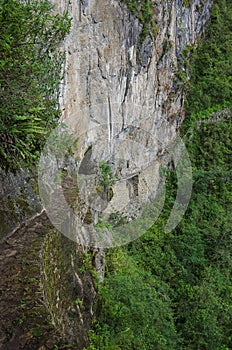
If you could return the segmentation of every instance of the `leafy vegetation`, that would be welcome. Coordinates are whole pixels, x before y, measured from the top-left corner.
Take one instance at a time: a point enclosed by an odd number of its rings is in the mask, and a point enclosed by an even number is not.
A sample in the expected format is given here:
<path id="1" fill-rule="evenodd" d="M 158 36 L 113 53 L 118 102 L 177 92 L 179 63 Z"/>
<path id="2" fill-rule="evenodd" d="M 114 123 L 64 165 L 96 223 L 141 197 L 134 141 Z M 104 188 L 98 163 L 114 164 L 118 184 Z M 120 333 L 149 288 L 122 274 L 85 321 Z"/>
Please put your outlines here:
<path id="1" fill-rule="evenodd" d="M 115 183 L 116 179 L 114 175 L 113 174 L 110 164 L 104 161 L 103 161 L 99 163 L 100 177 L 100 182 L 98 186 L 96 188 L 97 192 L 101 195 L 104 200 L 108 200 L 109 201 L 113 196 L 113 191 L 112 187 Z"/>
<path id="2" fill-rule="evenodd" d="M 191 78 L 188 89 L 189 88 L 187 108 L 187 114 L 189 115 L 197 113 L 217 105 L 219 110 L 227 105 L 231 105 L 232 97 L 232 76 L 231 72 L 232 62 L 232 39 L 231 35 L 232 31 L 232 9 L 231 2 L 227 0 L 215 0 L 214 5 L 209 22 L 205 33 L 202 37 L 198 47 L 191 56 L 190 67 L 190 72 Z"/>
<path id="3" fill-rule="evenodd" d="M 228 108 L 226 120 L 220 119 L 222 112 L 218 112 L 219 119 L 215 119 L 214 112 L 231 105 L 231 44 L 232 2 L 217 0 L 214 5 L 210 22 L 206 32 L 191 60 L 191 75 L 187 105 L 187 118 L 182 132 L 192 162 L 194 181 L 192 197 L 186 215 L 174 231 L 165 234 L 164 228 L 176 195 L 176 174 L 169 174 L 169 180 L 167 184 L 167 197 L 162 214 L 150 230 L 142 237 L 126 246 L 108 251 L 105 282 L 99 288 L 99 302 L 96 308 L 97 318 L 93 329 L 90 334 L 90 350 L 157 349 L 161 350 L 180 349 L 196 350 L 200 349 L 221 350 L 228 350 L 232 348 L 232 334 L 231 330 L 232 316 L 232 291 L 231 287 L 232 251 L 231 219 L 232 205 L 232 173 L 231 169 L 232 155 L 232 126 L 231 113 Z"/>
<path id="4" fill-rule="evenodd" d="M 24 1 L 12 0 L 0 0 L 0 22 L 1 26 L 0 45 L 0 100 L 1 104 L 0 117 L 0 146 L 1 168 L 7 170 L 14 170 L 23 165 L 30 165 L 35 162 L 42 146 L 47 133 L 53 126 L 59 115 L 57 98 L 64 56 L 58 50 L 58 46 L 70 29 L 70 20 L 67 13 L 62 16 L 54 13 L 49 0 L 28 0 Z"/>
<path id="5" fill-rule="evenodd" d="M 101 181 L 100 183 L 103 188 L 107 188 L 114 185 L 114 184 L 116 180 L 112 172 L 111 168 L 109 164 L 103 161 L 101 163 L 100 161 L 99 167 L 101 171 Z"/>
<path id="6" fill-rule="evenodd" d="M 131 12 L 133 14 L 139 19 L 142 24 L 142 30 L 140 36 L 141 42 L 143 42 L 145 38 L 148 34 L 152 35 L 156 37 L 158 30 L 156 26 L 156 21 L 153 1 L 149 0 L 140 0 L 142 1 L 134 0 L 123 0 L 126 4 Z"/>
<path id="7" fill-rule="evenodd" d="M 189 7 L 191 5 L 192 1 L 193 0 L 183 0 L 183 4 L 185 7 Z"/>

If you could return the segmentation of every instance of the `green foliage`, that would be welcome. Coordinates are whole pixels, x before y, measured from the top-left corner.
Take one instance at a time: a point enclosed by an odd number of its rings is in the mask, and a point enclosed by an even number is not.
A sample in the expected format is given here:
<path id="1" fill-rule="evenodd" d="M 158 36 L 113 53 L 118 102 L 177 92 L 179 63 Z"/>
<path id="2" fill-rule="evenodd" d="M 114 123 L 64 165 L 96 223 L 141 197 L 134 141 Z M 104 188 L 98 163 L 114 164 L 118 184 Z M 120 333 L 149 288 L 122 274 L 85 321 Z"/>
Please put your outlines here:
<path id="1" fill-rule="evenodd" d="M 140 36 L 141 42 L 143 42 L 148 34 L 152 35 L 155 37 L 157 36 L 158 30 L 156 26 L 156 22 L 154 14 L 154 3 L 150 0 L 140 0 L 142 1 L 134 0 L 123 0 L 126 4 L 131 12 L 133 14 L 139 19 L 142 24 L 142 30 Z"/>
<path id="2" fill-rule="evenodd" d="M 51 153 L 55 155 L 58 160 L 58 158 L 62 158 L 65 156 L 67 157 L 73 154 L 73 151 L 77 149 L 77 142 L 78 142 L 77 138 L 75 138 L 73 132 L 72 134 L 65 123 L 59 123 L 59 127 L 58 127 L 50 133 L 48 141 L 48 147 L 51 152 Z"/>
<path id="3" fill-rule="evenodd" d="M 189 90 L 187 102 L 187 111 L 188 115 L 197 113 L 201 110 L 205 110 L 212 107 L 216 104 L 221 106 L 231 104 L 232 96 L 232 76 L 231 72 L 232 62 L 232 4 L 230 0 L 215 0 L 214 5 L 209 22 L 204 35 L 199 43 L 198 49 L 193 54 L 191 60 L 190 71 L 191 79 L 189 85 Z"/>
<path id="4" fill-rule="evenodd" d="M 99 219 L 98 223 L 94 225 L 94 227 L 99 228 L 108 228 L 108 229 L 112 228 L 112 225 L 106 221 L 102 221 L 104 220 Z"/>
<path id="5" fill-rule="evenodd" d="M 193 51 L 194 57 L 188 102 L 188 116 L 184 128 L 185 142 L 191 159 L 194 179 L 192 197 L 186 214 L 176 229 L 166 234 L 164 229 L 176 196 L 176 174 L 171 172 L 167 173 L 166 199 L 162 215 L 143 237 L 122 248 L 114 249 L 108 253 L 104 284 L 99 287 L 99 301 L 97 307 L 97 320 L 90 336 L 90 350 L 163 349 L 197 350 L 201 349 L 220 350 L 228 350 L 232 348 L 232 335 L 231 331 L 232 315 L 232 281 L 231 277 L 232 263 L 232 237 L 231 233 L 232 221 L 231 217 L 232 207 L 232 172 L 231 168 L 232 156 L 232 121 L 229 109 L 225 120 L 215 120 L 215 112 L 231 104 L 231 79 L 229 75 L 231 64 L 231 10 L 232 4 L 228 1 L 220 1 L 221 7 L 214 6 L 211 25 L 207 30 L 206 38 L 211 41 L 204 41 L 195 52 L 190 46 L 184 53 L 188 59 Z"/>
<path id="6" fill-rule="evenodd" d="M 138 270 L 133 259 L 123 252 L 124 251 L 119 249 L 114 251 L 109 258 L 112 266 L 108 266 L 108 271 L 111 275 L 100 289 L 101 299 L 99 306 L 101 310 L 98 322 L 96 326 L 96 333 L 91 334 L 92 343 L 95 349 L 121 349 L 125 350 L 138 349 L 176 349 L 175 345 L 176 337 L 172 312 L 170 309 L 170 301 L 166 294 L 167 286 L 160 286 L 151 274 L 142 269 Z M 130 275 L 127 274 L 130 270 Z"/>
<path id="7" fill-rule="evenodd" d="M 103 161 L 99 163 L 100 173 L 100 182 L 98 186 L 96 186 L 96 190 L 104 200 L 108 200 L 109 201 L 113 196 L 113 191 L 112 187 L 115 183 L 116 179 L 112 172 L 111 167 L 107 162 Z"/>
<path id="8" fill-rule="evenodd" d="M 47 132 L 53 127 L 56 120 L 59 116 L 57 97 L 61 75 L 61 70 L 64 56 L 57 49 L 59 44 L 64 38 L 70 27 L 70 20 L 67 13 L 62 16 L 54 13 L 50 2 L 46 0 L 28 0 L 23 2 L 15 0 L 0 0 L 0 22 L 1 26 L 0 47 L 0 99 L 1 103 L 0 120 L 0 154 L 2 161 L 1 167 L 6 170 L 14 170 L 23 165 L 29 165 L 35 161 L 44 142 Z"/>
<path id="9" fill-rule="evenodd" d="M 183 6 L 188 7 L 192 4 L 192 0 L 183 0 Z"/>
<path id="10" fill-rule="evenodd" d="M 125 223 L 125 219 L 122 214 L 123 213 L 121 213 L 117 211 L 118 212 L 112 212 L 109 217 L 109 220 L 108 220 L 110 224 L 114 227 L 118 227 L 124 224 Z"/>
<path id="11" fill-rule="evenodd" d="M 100 184 L 105 188 L 112 186 L 113 186 L 116 180 L 114 176 L 113 175 L 111 168 L 109 164 L 103 161 L 99 163 L 99 165 L 101 172 L 101 180 Z"/>
<path id="12" fill-rule="evenodd" d="M 180 70 L 176 72 L 176 77 L 178 81 L 184 83 L 185 85 L 188 81 L 188 79 L 187 74 L 185 70 Z"/>
<path id="13" fill-rule="evenodd" d="M 168 174 L 169 180 L 166 187 L 168 194 L 163 212 L 153 227 L 142 237 L 126 247 L 114 249 L 108 253 L 106 276 L 104 283 L 99 289 L 98 319 L 91 334 L 91 349 L 193 349 L 230 349 L 232 345 L 231 326 L 232 317 L 231 288 L 232 248 L 231 229 L 232 223 L 231 214 L 232 208 L 231 161 L 232 125 L 230 121 L 208 124 L 196 130 L 190 139 L 185 139 L 192 162 L 194 174 L 194 183 L 192 196 L 187 213 L 179 225 L 173 232 L 165 233 L 164 228 L 175 197 L 176 178 L 173 173 Z"/>

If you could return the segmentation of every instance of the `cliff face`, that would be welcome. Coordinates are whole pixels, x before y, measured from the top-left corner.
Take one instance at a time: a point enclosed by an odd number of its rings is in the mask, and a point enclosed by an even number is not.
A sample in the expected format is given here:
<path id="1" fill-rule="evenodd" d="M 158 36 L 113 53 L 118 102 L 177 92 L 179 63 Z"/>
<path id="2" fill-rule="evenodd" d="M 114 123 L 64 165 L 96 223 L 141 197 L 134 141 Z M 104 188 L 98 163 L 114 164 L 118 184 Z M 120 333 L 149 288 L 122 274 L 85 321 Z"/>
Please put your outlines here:
<path id="1" fill-rule="evenodd" d="M 90 161 L 86 169 L 85 164 L 81 163 L 79 173 L 91 172 L 91 161 L 107 158 L 107 154 L 112 151 L 118 160 L 113 159 L 120 171 L 120 175 L 136 172 L 136 166 L 142 164 L 146 152 L 134 153 L 129 149 L 120 148 L 115 140 L 120 139 L 122 144 L 127 139 L 128 134 L 143 150 L 144 142 L 150 143 L 152 157 L 157 159 L 158 165 L 149 170 L 158 177 L 159 158 L 178 133 L 178 129 L 184 117 L 184 99 L 183 82 L 187 77 L 182 56 L 188 56 L 188 50 L 195 42 L 197 37 L 209 15 L 210 1 L 193 0 L 190 7 L 184 6 L 182 0 L 154 1 L 153 8 L 156 37 L 147 35 L 145 39 L 141 41 L 142 24 L 136 16 L 131 13 L 124 1 L 108 0 L 78 0 L 69 2 L 68 0 L 54 0 L 59 12 L 68 9 L 73 20 L 71 32 L 63 45 L 66 53 L 65 71 L 60 100 L 63 121 L 78 135 L 78 157 L 83 160 L 86 153 Z M 78 333 L 69 329 L 73 323 L 67 321 L 67 315 L 61 316 L 66 312 L 61 299 L 55 297 L 49 298 L 47 291 L 52 289 L 49 276 L 42 281 L 47 303 L 51 311 L 55 323 L 62 326 L 62 332 L 70 335 L 72 340 L 80 344 L 80 337 L 87 343 L 87 335 L 81 313 L 75 316 L 80 318 Z M 90 197 L 92 183 L 87 182 L 77 184 L 81 192 L 81 185 L 88 190 L 84 190 L 85 203 L 81 203 L 78 196 L 76 207 L 82 219 L 75 223 L 79 236 L 82 229 L 82 237 L 76 238 L 77 243 L 91 245 L 87 231 L 98 219 L 95 214 L 97 210 L 90 205 L 97 197 Z M 124 205 L 133 191 L 135 181 L 137 181 L 137 197 L 143 192 L 141 175 L 136 175 L 131 183 L 114 188 L 113 200 L 118 209 L 122 201 Z M 48 262 L 43 275 L 55 270 L 55 265 L 59 263 L 60 257 L 54 250 L 52 259 L 43 258 Z M 102 251 L 96 250 L 95 261 L 98 270 L 103 270 Z M 73 268 L 79 290 L 82 290 L 83 281 L 77 269 Z M 83 296 L 78 294 L 78 303 L 83 304 Z M 91 286 L 92 293 L 91 300 L 95 298 L 94 290 Z M 61 292 L 67 295 L 71 292 L 67 290 Z M 59 290 L 49 295 L 59 295 Z M 151 135 L 152 141 L 143 133 Z M 96 190 L 97 181 L 92 184 Z M 51 237 L 50 247 L 55 238 Z M 127 161 L 119 163 L 123 157 Z M 132 209 L 128 204 L 126 211 Z M 53 266 L 48 265 L 51 259 Z M 133 156 L 138 158 L 133 161 Z M 136 210 L 133 206 L 132 213 Z"/>
<path id="2" fill-rule="evenodd" d="M 106 237 L 107 241 L 98 243 L 93 225 L 98 223 L 100 215 L 104 220 L 119 213 L 127 222 L 138 216 L 141 206 L 154 199 L 157 195 L 160 176 L 161 159 L 177 135 L 179 127 L 184 117 L 184 97 L 183 86 L 188 76 L 186 70 L 186 61 L 197 36 L 209 15 L 210 1 L 193 1 L 189 7 L 183 5 L 183 1 L 152 1 L 149 10 L 152 14 L 148 24 L 144 22 L 147 17 L 144 12 L 132 14 L 124 1 L 107 0 L 93 1 L 55 1 L 58 11 L 69 10 L 73 19 L 71 32 L 64 43 L 66 58 L 60 102 L 62 111 L 62 118 L 72 131 L 77 140 L 77 149 L 75 155 L 77 166 L 76 173 L 80 174 L 78 183 L 79 195 L 76 205 L 76 217 L 68 208 L 62 194 L 57 192 L 55 187 L 51 188 L 49 193 L 50 203 L 44 204 L 51 219 L 54 212 L 54 204 L 59 196 L 59 204 L 55 211 L 59 211 L 60 206 L 65 209 L 60 214 L 64 223 L 73 216 L 72 229 L 65 228 L 64 234 L 81 244 L 102 247 L 122 244 L 122 240 L 112 244 L 113 237 Z M 112 175 L 117 181 L 107 189 L 114 197 L 109 199 L 110 193 L 103 193 L 102 169 L 98 169 L 102 161 L 112 164 Z M 47 182 L 49 187 L 54 177 L 51 157 L 46 159 L 42 171 L 42 182 Z M 125 243 L 137 237 L 132 228 L 131 233 Z M 148 30 L 144 36 L 144 25 L 153 30 L 153 35 Z M 134 1 L 135 6 L 139 9 L 139 2 Z"/>
<path id="3" fill-rule="evenodd" d="M 72 19 L 72 29 L 64 44 L 66 59 L 60 101 L 62 112 L 62 118 L 78 136 L 78 157 L 82 160 L 89 147 L 93 145 L 91 155 L 92 161 L 107 158 L 107 151 L 115 146 L 114 154 L 120 159 L 130 160 L 130 164 L 126 161 L 119 164 L 121 175 L 136 172 L 136 166 L 143 164 L 144 153 L 137 147 L 135 153 L 124 147 L 117 149 L 115 139 L 119 138 L 122 142 L 131 138 L 146 151 L 145 140 L 151 143 L 152 157 L 157 159 L 158 165 L 150 169 L 158 178 L 159 158 L 178 133 L 178 129 L 184 117 L 184 100 L 183 81 L 187 76 L 182 56 L 188 56 L 188 47 L 194 45 L 197 37 L 209 15 L 210 0 L 157 0 L 153 1 L 153 24 L 155 28 L 156 36 L 147 36 L 141 40 L 142 25 L 140 20 L 130 12 L 124 1 L 110 0 L 52 0 L 59 11 L 68 10 Z M 94 313 L 94 302 L 96 295 L 89 266 L 93 263 L 104 275 L 104 253 L 100 250 L 96 250 L 89 255 L 83 252 L 79 246 L 50 231 L 44 244 L 41 267 L 44 298 L 54 322 L 69 339 L 77 344 L 79 350 L 88 344 L 87 331 Z M 9 212 L 8 216 L 1 214 L 5 226 L 2 225 L 1 234 L 6 234 L 21 220 L 41 210 L 36 197 L 26 183 L 27 175 L 16 177 L 2 175 L 1 195 L 3 212 Z M 120 207 L 121 202 L 129 201 L 135 182 L 139 183 L 143 180 L 139 175 L 125 185 L 118 187 L 114 192 L 114 206 Z M 85 221 L 76 223 L 78 230 L 86 225 L 86 231 L 95 219 L 93 207 L 89 212 L 90 197 L 88 192 L 86 203 L 78 207 Z M 139 195 L 143 190 L 142 186 L 137 185 L 137 193 L 133 195 Z M 128 205 L 125 210 L 134 212 L 135 208 Z M 151 135 L 152 140 L 142 131 Z M 191 2 L 190 6 L 182 5 Z M 84 232 L 84 240 L 88 235 Z"/>
<path id="4" fill-rule="evenodd" d="M 189 45 L 194 45 L 197 36 L 209 15 L 209 9 L 210 1 L 193 0 L 191 7 L 185 7 L 182 0 L 160 1 L 153 1 L 154 20 L 158 34 L 155 39 L 147 36 L 141 44 L 141 36 L 142 24 L 128 9 L 124 1 L 108 0 L 71 1 L 69 10 L 73 20 L 71 32 L 65 43 L 66 59 L 64 84 L 62 88 L 62 97 L 63 119 L 68 120 L 72 126 L 78 125 L 79 132 L 84 131 L 87 124 L 89 129 L 95 127 L 98 122 L 107 123 L 111 114 L 111 123 L 119 123 L 122 130 L 129 125 L 136 125 L 152 133 L 157 140 L 161 150 L 174 137 L 183 117 L 183 108 L 184 98 L 181 87 L 181 82 L 176 81 L 176 73 L 180 68 L 178 61 L 181 53 Z M 68 6 L 67 1 L 56 0 L 59 10 L 63 10 Z"/>
<path id="5" fill-rule="evenodd" d="M 155 39 L 147 36 L 141 44 L 141 37 L 142 25 L 138 18 L 130 13 L 124 1 L 112 0 L 52 0 L 59 11 L 68 10 L 73 19 L 71 33 L 67 38 L 64 45 L 66 57 L 64 81 L 61 87 L 61 107 L 63 111 L 63 120 L 67 123 L 81 135 L 101 124 L 106 123 L 107 127 L 104 133 L 100 136 L 96 131 L 82 139 L 79 149 L 81 159 L 89 144 L 95 143 L 97 138 L 111 138 L 131 125 L 141 128 L 151 133 L 156 143 L 154 151 L 158 156 L 176 135 L 179 126 L 184 117 L 183 106 L 184 101 L 183 84 L 175 75 L 178 70 L 185 76 L 184 69 L 178 61 L 183 50 L 189 45 L 193 45 L 197 36 L 209 15 L 210 0 L 203 1 L 197 0 L 192 0 L 190 7 L 183 6 L 187 1 L 176 0 L 164 1 L 158 0 L 153 2 L 154 21 L 158 33 Z M 0 236 L 7 234 L 19 222 L 39 210 L 37 199 L 32 193 L 30 185 L 21 196 L 21 189 L 27 181 L 27 176 L 7 176 L 1 174 L 1 186 L 2 208 L 1 213 L 4 224 L 0 231 Z"/>

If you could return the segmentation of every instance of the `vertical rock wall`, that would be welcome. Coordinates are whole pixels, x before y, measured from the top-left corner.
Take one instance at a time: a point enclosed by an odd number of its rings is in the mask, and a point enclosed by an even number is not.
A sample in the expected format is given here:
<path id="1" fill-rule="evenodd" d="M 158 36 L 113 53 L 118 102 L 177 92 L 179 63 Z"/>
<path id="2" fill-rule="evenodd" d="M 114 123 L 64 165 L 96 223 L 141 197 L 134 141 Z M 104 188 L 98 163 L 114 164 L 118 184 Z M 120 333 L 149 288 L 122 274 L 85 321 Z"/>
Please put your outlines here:
<path id="1" fill-rule="evenodd" d="M 94 302 L 96 298 L 96 292 L 94 288 L 92 275 L 91 271 L 92 267 L 92 255 L 85 253 L 76 245 L 54 229 L 47 232 L 41 255 L 42 262 L 41 269 L 42 279 L 41 279 L 44 298 L 45 303 L 52 317 L 52 321 L 64 339 L 75 346 L 75 349 L 82 349 L 88 345 L 88 329 L 90 328 L 93 315 Z"/>
<path id="2" fill-rule="evenodd" d="M 158 31 L 157 37 L 147 35 L 141 42 L 142 25 L 136 16 L 131 14 L 124 1 L 110 0 L 53 0 L 59 12 L 68 9 L 73 20 L 71 31 L 64 44 L 66 54 L 65 71 L 60 100 L 63 121 L 78 134 L 78 156 L 81 160 L 89 147 L 97 142 L 107 140 L 110 148 L 115 137 L 123 137 L 131 127 L 146 131 L 154 140 L 153 154 L 158 158 L 177 135 L 179 127 L 184 117 L 184 101 L 183 82 L 178 71 L 187 76 L 184 66 L 180 61 L 182 52 L 189 46 L 194 45 L 197 36 L 209 15 L 210 1 L 193 0 L 190 7 L 184 6 L 182 0 L 154 0 L 154 18 Z M 45 299 L 53 317 L 54 322 L 72 341 L 76 341 L 78 349 L 87 344 L 87 332 L 90 322 L 84 323 L 84 314 L 88 307 L 84 294 L 89 296 L 91 303 L 95 297 L 93 285 L 85 286 L 80 273 L 81 265 L 73 265 L 73 261 L 83 254 L 78 246 L 71 242 L 72 247 L 66 250 L 66 256 L 62 252 L 62 243 L 56 234 L 51 234 L 45 244 L 43 256 L 43 286 Z M 66 274 L 70 280 L 74 278 L 79 293 L 73 306 L 73 293 L 65 282 Z M 92 214 L 83 204 L 82 209 L 85 223 L 92 220 Z M 134 132 L 133 136 L 137 143 L 144 143 L 143 134 Z M 95 260 L 102 269 L 102 250 L 96 252 Z M 98 147 L 91 151 L 91 157 L 100 152 L 104 155 L 105 150 Z M 100 133 L 96 127 L 105 124 L 104 132 Z M 132 191 L 132 181 L 127 192 Z M 139 175 L 135 180 L 140 183 Z M 70 314 L 75 314 L 75 320 Z M 126 157 L 130 157 L 129 150 Z"/>
<path id="3" fill-rule="evenodd" d="M 156 38 L 147 36 L 142 44 L 140 38 L 142 26 L 139 20 L 129 12 L 124 1 L 112 0 L 75 0 L 68 6 L 68 1 L 62 0 L 55 0 L 60 11 L 68 7 L 73 19 L 71 32 L 65 43 L 66 58 L 64 83 L 62 87 L 62 98 L 63 120 L 74 128 L 78 128 L 79 133 L 83 130 L 94 128 L 97 123 L 108 123 L 111 115 L 111 124 L 118 123 L 122 131 L 129 125 L 136 125 L 150 132 L 156 138 L 158 146 L 157 153 L 164 148 L 175 136 L 184 115 L 183 111 L 184 97 L 181 86 L 176 80 L 176 72 L 180 69 L 184 69 L 178 65 L 178 60 L 182 51 L 189 45 L 194 45 L 197 36 L 209 15 L 210 0 L 203 1 L 193 0 L 190 7 L 185 7 L 182 0 L 154 1 L 154 19 L 158 32 Z M 119 132 L 112 127 L 111 134 Z M 85 149 L 85 144 L 80 152 L 82 156 Z"/>
<path id="4" fill-rule="evenodd" d="M 92 238 L 94 229 L 90 224 L 97 224 L 101 213 L 105 210 L 110 215 L 118 212 L 128 220 L 137 215 L 141 202 L 135 207 L 133 203 L 130 179 L 137 175 L 137 189 L 134 193 L 134 197 L 142 197 L 143 204 L 149 194 L 155 198 L 160 178 L 161 157 L 168 152 L 168 148 L 175 139 L 184 116 L 184 96 L 183 87 L 188 75 L 183 60 L 188 57 L 190 48 L 194 45 L 197 36 L 209 15 L 209 1 L 193 0 L 189 6 L 183 4 L 187 1 L 150 1 L 153 17 L 147 28 L 156 27 L 153 34 L 148 30 L 145 38 L 143 28 L 147 10 L 140 11 L 140 19 L 130 12 L 125 1 L 107 0 L 82 1 L 55 1 L 58 11 L 68 10 L 72 18 L 72 29 L 64 44 L 66 58 L 60 102 L 62 113 L 62 119 L 77 138 L 77 145 L 74 156 L 79 176 L 79 191 L 85 205 L 80 206 L 77 202 L 76 207 L 80 212 L 70 231 L 77 230 L 72 237 L 81 244 L 94 245 Z M 60 212 L 63 222 L 72 216 L 60 192 L 51 184 L 54 178 L 51 158 L 47 157 L 43 171 L 43 180 L 51 190 L 51 199 L 46 208 L 51 207 L 47 211 L 50 217 L 62 206 L 64 214 Z M 119 181 L 111 188 L 113 195 L 109 209 L 101 187 L 101 171 L 98 166 L 102 161 L 110 163 L 114 167 L 113 176 L 118 179 L 127 179 L 123 181 Z M 86 214 L 88 216 L 90 210 L 92 218 L 84 227 Z M 53 208 L 59 194 L 59 207 Z M 88 166 L 83 166 L 82 160 L 87 162 L 88 157 Z M 133 3 L 139 8 L 141 1 Z M 120 202 L 125 203 L 124 207 L 120 206 Z M 61 143 L 62 151 L 64 147 Z"/>

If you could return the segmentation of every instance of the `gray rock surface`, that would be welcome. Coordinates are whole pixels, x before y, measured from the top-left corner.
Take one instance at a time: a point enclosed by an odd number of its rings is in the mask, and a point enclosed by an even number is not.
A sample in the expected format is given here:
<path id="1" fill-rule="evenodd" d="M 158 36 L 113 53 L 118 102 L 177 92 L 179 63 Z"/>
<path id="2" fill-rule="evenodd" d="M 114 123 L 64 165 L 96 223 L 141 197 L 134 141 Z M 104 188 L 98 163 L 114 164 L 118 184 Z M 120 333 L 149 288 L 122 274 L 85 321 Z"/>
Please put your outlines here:
<path id="1" fill-rule="evenodd" d="M 72 1 L 70 6 L 66 0 L 55 0 L 59 10 L 63 11 L 68 7 L 72 18 L 72 29 L 65 43 L 66 58 L 64 83 L 62 87 L 61 105 L 63 110 L 63 120 L 80 134 L 95 127 L 99 123 L 108 125 L 108 135 L 109 141 L 119 132 L 131 125 L 139 127 L 151 133 L 157 141 L 159 149 L 163 148 L 173 139 L 184 116 L 183 108 L 184 98 L 183 92 L 175 79 L 176 72 L 184 67 L 178 66 L 178 60 L 182 51 L 189 45 L 194 45 L 197 36 L 209 15 L 209 7 L 210 1 L 193 0 L 191 7 L 184 7 L 182 0 L 154 1 L 154 17 L 157 23 L 158 33 L 156 38 L 147 37 L 141 45 L 140 36 L 142 26 L 138 19 L 129 12 L 123 1 L 111 0 L 80 0 Z M 81 145 L 79 151 L 82 157 L 87 143 L 92 142 L 89 135 Z M 92 139 L 98 137 L 93 131 Z M 118 128 L 114 128 L 113 123 L 117 123 Z"/>
<path id="2" fill-rule="evenodd" d="M 183 6 L 183 1 L 178 0 L 162 1 L 154 1 L 154 22 L 157 28 L 157 36 L 149 35 L 141 42 L 142 24 L 136 16 L 130 13 L 124 1 L 108 0 L 71 1 L 55 0 L 58 11 L 69 10 L 72 18 L 72 28 L 64 44 L 66 58 L 60 102 L 62 110 L 62 121 L 66 123 L 77 139 L 77 149 L 73 151 L 79 167 L 78 186 L 79 194 L 74 214 L 70 211 L 60 193 L 54 186 L 50 196 L 50 203 L 46 204 L 50 218 L 54 212 L 54 204 L 59 194 L 59 207 L 66 209 L 59 215 L 64 223 L 63 233 L 80 244 L 103 247 L 122 244 L 121 240 L 113 244 L 108 230 L 101 233 L 106 236 L 106 241 L 100 243 L 94 228 L 100 218 L 106 220 L 116 213 L 129 221 L 142 214 L 141 208 L 156 199 L 160 178 L 160 167 L 164 165 L 165 154 L 177 136 L 180 125 L 184 117 L 184 94 L 183 83 L 177 73 L 181 71 L 188 79 L 183 62 L 182 52 L 195 44 L 198 35 L 209 15 L 210 1 L 193 0 L 191 6 Z M 102 175 L 98 165 L 103 162 L 110 164 L 115 183 L 109 186 L 102 185 Z M 49 183 L 49 169 L 46 165 L 43 170 Z M 132 188 L 131 183 L 136 176 L 137 188 Z M 91 168 L 91 175 L 86 173 L 87 167 Z M 66 226 L 68 221 L 72 221 L 71 228 Z M 128 240 L 122 241 L 125 243 L 133 239 L 129 234 Z M 91 146 L 91 153 L 87 152 Z M 50 179 L 55 178 L 52 173 Z M 88 213 L 88 220 L 84 219 Z M 84 203 L 80 207 L 80 201 Z"/>
<path id="3" fill-rule="evenodd" d="M 156 38 L 149 36 L 141 43 L 141 35 L 142 25 L 136 17 L 131 14 L 123 1 L 109 0 L 72 0 L 53 0 L 57 8 L 61 12 L 68 9 L 72 18 L 72 28 L 64 44 L 66 59 L 64 67 L 64 79 L 61 88 L 60 104 L 62 111 L 62 121 L 66 123 L 77 140 L 77 147 L 73 153 L 78 165 L 67 157 L 56 162 L 52 155 L 45 156 L 41 163 L 43 190 L 51 189 L 45 199 L 48 214 L 57 228 L 67 236 L 83 246 L 83 251 L 89 251 L 92 256 L 92 261 L 99 273 L 101 283 L 104 277 L 104 248 L 125 243 L 138 237 L 136 230 L 139 228 L 140 233 L 153 223 L 162 208 L 163 196 L 154 208 L 146 205 L 156 198 L 160 182 L 160 167 L 170 161 L 167 152 L 178 133 L 179 127 L 184 117 L 184 97 L 183 82 L 177 79 L 177 72 L 185 69 L 180 55 L 187 47 L 195 44 L 196 38 L 208 17 L 210 1 L 193 0 L 191 7 L 184 7 L 181 0 L 154 0 L 154 17 L 157 23 L 158 33 Z M 55 310 L 52 314 L 53 321 L 58 326 L 62 324 L 64 335 L 75 334 L 75 330 L 72 326 L 72 318 Z M 99 165 L 102 161 L 110 165 L 113 181 L 107 187 Z M 78 288 L 82 291 L 86 289 L 79 280 L 78 270 L 73 268 Z M 54 171 L 61 171 L 62 176 L 60 184 L 52 181 L 57 178 Z M 115 222 L 116 230 L 112 232 L 106 224 L 111 220 Z M 129 225 L 121 231 L 117 226 L 125 219 Z M 52 286 L 48 278 L 42 283 L 45 290 Z M 173 161 L 178 162 L 178 153 L 182 147 L 178 147 Z M 49 308 L 54 304 L 45 296 Z M 76 189 L 76 200 L 70 200 Z M 87 337 L 86 331 L 83 327 L 83 337 Z M 80 342 L 78 333 L 75 342 Z M 81 254 L 77 249 L 77 258 Z M 82 315 L 80 310 L 80 323 Z"/>

